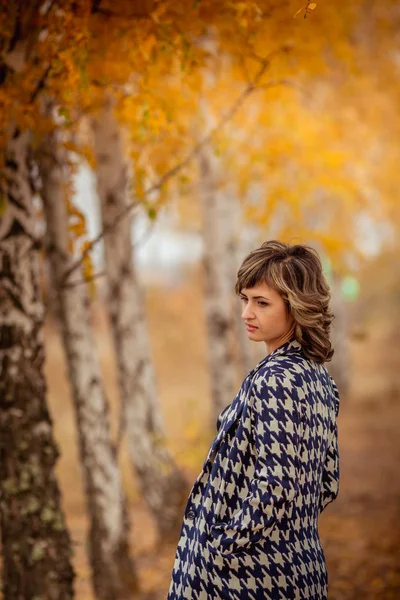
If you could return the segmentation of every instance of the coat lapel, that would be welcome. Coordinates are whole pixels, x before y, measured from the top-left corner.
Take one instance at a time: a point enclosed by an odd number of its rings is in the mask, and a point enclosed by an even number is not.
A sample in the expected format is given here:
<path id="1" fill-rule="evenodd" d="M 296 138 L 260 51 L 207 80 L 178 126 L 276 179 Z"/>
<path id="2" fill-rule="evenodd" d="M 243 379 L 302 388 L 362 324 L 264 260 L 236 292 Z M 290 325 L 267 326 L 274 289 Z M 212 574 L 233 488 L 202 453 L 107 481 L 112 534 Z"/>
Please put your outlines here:
<path id="1" fill-rule="evenodd" d="M 264 366 L 272 359 L 280 355 L 295 352 L 301 351 L 301 344 L 295 339 L 284 344 L 262 359 L 249 373 L 246 377 L 233 401 L 222 417 L 221 425 L 213 442 L 210 448 L 204 463 L 202 471 L 204 470 L 208 462 L 216 451 L 220 444 L 231 427 L 241 416 L 252 383 L 260 369 Z"/>

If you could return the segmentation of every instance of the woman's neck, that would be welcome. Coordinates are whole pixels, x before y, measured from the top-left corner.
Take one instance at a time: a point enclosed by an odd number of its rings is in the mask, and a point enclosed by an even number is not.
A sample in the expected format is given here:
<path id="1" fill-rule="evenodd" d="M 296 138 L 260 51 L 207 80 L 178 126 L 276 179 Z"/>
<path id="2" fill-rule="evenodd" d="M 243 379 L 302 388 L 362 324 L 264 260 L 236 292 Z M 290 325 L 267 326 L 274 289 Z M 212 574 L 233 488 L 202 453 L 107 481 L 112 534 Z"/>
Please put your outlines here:
<path id="1" fill-rule="evenodd" d="M 295 323 L 293 325 L 288 332 L 280 337 L 275 339 L 268 342 L 266 342 L 266 347 L 267 355 L 272 353 L 272 352 L 278 348 L 291 340 L 294 336 Z"/>

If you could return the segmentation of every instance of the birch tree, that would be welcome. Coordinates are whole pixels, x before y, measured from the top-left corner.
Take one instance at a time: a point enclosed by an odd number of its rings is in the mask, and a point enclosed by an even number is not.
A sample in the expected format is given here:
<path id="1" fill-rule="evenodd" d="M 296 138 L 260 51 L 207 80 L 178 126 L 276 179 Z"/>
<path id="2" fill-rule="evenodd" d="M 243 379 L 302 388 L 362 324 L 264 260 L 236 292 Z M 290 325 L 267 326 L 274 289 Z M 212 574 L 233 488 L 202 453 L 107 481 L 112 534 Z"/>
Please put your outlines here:
<path id="1" fill-rule="evenodd" d="M 204 297 L 207 327 L 209 367 L 211 381 L 212 403 L 211 423 L 215 421 L 218 415 L 231 401 L 235 385 L 235 363 L 233 349 L 233 340 L 235 325 L 232 308 L 232 290 L 234 283 L 231 278 L 232 272 L 232 250 L 231 191 L 222 179 L 221 163 L 210 144 L 202 147 L 198 156 L 199 178 L 199 197 L 202 215 Z M 203 113 L 208 121 L 207 107 L 203 102 L 202 107 Z"/>
<path id="2" fill-rule="evenodd" d="M 41 190 L 47 227 L 47 242 L 53 286 L 57 296 L 57 304 L 75 412 L 81 463 L 90 525 L 88 543 L 93 585 L 97 598 L 104 600 L 126 600 L 132 597 L 137 585 L 134 566 L 130 557 L 128 540 L 129 525 L 120 472 L 110 438 L 107 402 L 90 321 L 88 292 L 81 269 L 77 269 L 71 277 L 67 286 L 63 286 L 63 277 L 72 260 L 68 227 L 68 209 L 66 191 L 68 172 L 67 157 L 55 130 L 44 137 L 37 155 L 42 186 Z"/>
<path id="3" fill-rule="evenodd" d="M 39 245 L 35 236 L 35 222 L 28 166 L 31 144 L 31 133 L 20 127 L 13 115 L 2 113 L 1 161 L 2 173 L 0 180 L 0 377 L 0 528 L 2 547 L 2 591 L 6 599 L 30 600 L 35 597 L 56 600 L 72 598 L 74 573 L 71 563 L 71 542 L 65 521 L 55 469 L 59 453 L 53 434 L 52 422 L 48 409 L 43 367 L 45 356 L 43 341 L 44 306 L 39 285 L 38 258 Z M 16 79 L 27 65 L 29 52 L 28 37 L 35 39 L 36 32 L 35 19 L 39 3 L 29 3 L 22 16 L 17 10 L 8 24 L 11 38 L 2 37 L 1 52 L 1 85 L 13 75 Z"/>
<path id="4" fill-rule="evenodd" d="M 38 282 L 38 249 L 35 245 L 33 208 L 27 165 L 30 135 L 15 130 L 8 143 L 5 174 L 1 190 L 5 204 L 0 220 L 0 269 L 1 273 L 0 296 L 0 519 L 3 561 L 3 598 L 31 599 L 37 597 L 59 600 L 73 597 L 70 539 L 61 506 L 59 488 L 55 475 L 55 466 L 59 453 L 53 437 L 52 421 L 48 411 L 43 366 L 44 362 L 43 329 L 44 309 Z"/>
<path id="5" fill-rule="evenodd" d="M 328 369 L 335 381 L 341 393 L 347 394 L 349 388 L 351 369 L 349 346 L 349 317 L 347 307 L 341 292 L 341 287 L 342 279 L 338 272 L 333 271 L 331 289 L 331 298 L 332 310 L 335 316 L 332 326 L 331 334 L 332 344 L 335 351 L 333 358 L 328 364 Z"/>
<path id="6" fill-rule="evenodd" d="M 185 480 L 166 448 L 164 425 L 157 396 L 155 372 L 150 351 L 143 296 L 135 270 L 133 246 L 131 236 L 131 219 L 127 218 L 104 237 L 106 278 L 107 282 L 107 306 L 112 332 L 117 361 L 119 390 L 131 461 L 136 474 L 140 492 L 155 518 L 161 539 L 175 538 L 187 492 Z M 112 98 L 108 97 L 101 111 L 93 121 L 93 126 L 97 164 L 96 171 L 103 226 L 107 228 L 130 200 L 129 195 L 130 172 L 120 126 L 115 116 Z"/>
<path id="7" fill-rule="evenodd" d="M 227 243 L 231 250 L 229 257 L 231 261 L 230 285 L 233 298 L 233 314 L 236 343 L 237 366 L 243 379 L 257 362 L 254 358 L 252 350 L 252 343 L 249 339 L 242 316 L 243 309 L 239 300 L 234 291 L 238 270 L 247 253 L 252 249 L 247 247 L 244 237 L 244 231 L 246 224 L 244 218 L 243 207 L 236 192 L 230 199 L 230 219 L 229 217 L 230 241 Z"/>

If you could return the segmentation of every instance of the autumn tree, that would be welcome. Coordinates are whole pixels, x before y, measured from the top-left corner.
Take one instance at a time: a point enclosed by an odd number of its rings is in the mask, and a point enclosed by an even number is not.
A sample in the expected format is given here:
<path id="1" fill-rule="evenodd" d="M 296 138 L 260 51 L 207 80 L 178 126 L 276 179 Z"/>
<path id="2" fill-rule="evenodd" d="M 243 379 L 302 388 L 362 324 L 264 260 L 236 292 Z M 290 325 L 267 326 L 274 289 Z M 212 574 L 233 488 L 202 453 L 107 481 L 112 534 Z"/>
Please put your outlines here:
<path id="1" fill-rule="evenodd" d="M 199 154 L 199 193 L 203 216 L 202 221 L 202 231 L 204 246 L 203 264 L 204 268 L 204 299 L 207 322 L 209 357 L 209 365 L 213 406 L 212 415 L 213 422 L 230 401 L 234 392 L 235 380 L 235 364 L 233 352 L 233 337 L 235 324 L 230 306 L 232 295 L 231 287 L 232 283 L 230 263 L 232 259 L 232 248 L 230 248 L 230 222 L 231 204 L 235 199 L 231 197 L 229 186 L 221 182 L 222 174 L 220 163 L 214 153 L 212 146 L 205 146 Z"/>
<path id="2" fill-rule="evenodd" d="M 210 26 L 219 38 L 221 55 L 229 55 L 233 59 L 219 70 L 220 82 L 207 91 L 208 108 L 220 116 L 243 84 L 253 90 L 256 73 L 267 60 L 269 67 L 250 109 L 237 113 L 228 134 L 221 133 L 213 148 L 219 148 L 222 170 L 235 180 L 239 198 L 247 203 L 246 220 L 258 226 L 260 236 L 277 236 L 290 241 L 298 237 L 318 243 L 341 263 L 355 255 L 357 219 L 361 212 L 385 222 L 386 214 L 395 214 L 397 148 L 390 134 L 398 129 L 397 113 L 383 91 L 387 81 L 393 82 L 393 97 L 398 99 L 395 53 L 391 40 L 398 20 L 395 2 L 373 3 L 364 22 L 365 3 L 357 1 L 337 8 L 337 3 L 328 0 L 305 18 L 292 19 L 299 7 L 297 2 L 192 2 L 188 3 L 96 0 L 21 3 L 11 0 L 1 16 L 2 42 L 1 88 L 2 214 L 0 245 L 4 275 L 2 321 L 3 363 L 23 373 L 16 390 L 11 368 L 2 371 L 3 398 L 20 399 L 20 404 L 1 404 L 5 435 L 13 433 L 1 453 L 2 480 L 19 475 L 26 456 L 16 453 L 16 432 L 24 431 L 34 449 L 33 435 L 43 416 L 49 444 L 53 444 L 46 404 L 41 359 L 41 301 L 35 263 L 40 242 L 35 238 L 31 191 L 27 164 L 35 132 L 43 127 L 38 100 L 44 87 L 54 95 L 68 126 L 73 126 L 76 105 L 89 115 L 99 93 L 109 87 L 121 100 L 121 115 L 130 127 L 134 176 L 134 205 L 148 196 L 148 190 L 157 188 L 161 203 L 169 199 L 165 183 L 178 174 L 191 178 L 189 160 L 200 154 L 191 153 L 193 138 L 188 134 L 202 86 L 198 65 L 204 66 L 208 58 L 199 44 Z M 49 548 L 34 566 L 31 581 L 36 582 L 39 571 L 63 573 L 50 585 L 47 575 L 41 578 L 36 591 L 47 597 L 71 593 L 67 535 L 64 527 L 56 539 L 48 528 L 36 533 L 37 511 L 32 514 L 18 503 L 29 498 L 20 494 L 17 503 L 18 511 L 25 514 L 24 531 L 45 536 L 43 547 Z M 10 518 L 15 496 L 2 492 L 1 508 L 2 538 L 8 553 L 5 588 L 11 595 L 21 592 L 9 586 L 26 582 L 12 546 L 22 531 L 13 529 L 20 520 Z M 52 470 L 43 451 L 36 454 L 45 483 L 35 493 L 42 509 L 48 493 L 58 515 L 59 503 Z M 352 58 L 362 45 L 362 64 L 374 63 L 373 78 Z M 84 257 L 69 266 L 62 282 L 67 285 Z M 378 136 L 389 113 L 392 117 L 388 134 Z M 27 565 L 32 542 L 19 547 Z M 273 62 L 269 54 L 284 43 L 285 50 Z M 37 402 L 32 404 L 31 388 L 35 390 Z M 368 32 L 383 32 L 372 39 Z M 160 204 L 150 207 L 154 214 Z"/>
<path id="3" fill-rule="evenodd" d="M 53 130 L 43 135 L 35 154 L 38 162 L 41 185 L 40 194 L 43 201 L 46 224 L 47 255 L 50 263 L 53 287 L 57 298 L 57 311 L 60 323 L 75 411 L 81 462 L 90 524 L 88 542 L 93 585 L 97 598 L 104 600 L 131 598 L 138 585 L 128 543 L 129 527 L 125 494 L 122 488 L 121 476 L 110 434 L 108 418 L 108 405 L 90 319 L 90 302 L 82 268 L 76 269 L 68 285 L 63 285 L 63 278 L 73 259 L 74 235 L 76 230 L 82 223 L 81 217 L 73 207 L 69 196 L 71 163 L 59 127 L 54 123 Z M 44 110 L 52 118 L 55 112 L 51 101 L 43 100 Z"/>
<path id="4" fill-rule="evenodd" d="M 191 26 L 193 35 L 201 33 L 204 21 L 215 21 L 209 5 L 193 6 L 198 20 L 184 7 L 175 7 L 171 4 L 158 5 L 152 2 L 121 3 L 64 1 L 48 2 L 37 0 L 23 6 L 17 1 L 8 2 L 2 17 L 1 120 L 1 142 L 3 173 L 2 184 L 3 204 L 1 248 L 5 286 L 2 316 L 3 361 L 2 382 L 3 395 L 8 401 L 2 408 L 2 421 L 10 438 L 2 448 L 1 467 L 4 481 L 11 479 L 10 485 L 3 490 L 1 509 L 2 537 L 5 550 L 5 591 L 7 595 L 29 597 L 32 584 L 36 593 L 50 598 L 71 595 L 72 572 L 69 563 L 69 541 L 60 513 L 57 487 L 54 480 L 53 469 L 56 453 L 51 435 L 51 424 L 46 410 L 45 391 L 42 368 L 43 353 L 41 331 L 43 306 L 38 288 L 36 258 L 41 242 L 35 239 L 32 194 L 27 166 L 32 143 L 37 144 L 33 132 L 41 134 L 42 120 L 39 101 L 43 90 L 53 96 L 67 122 L 75 105 L 75 91 L 85 87 L 89 101 L 88 80 L 96 86 L 111 83 L 114 78 L 119 86 L 122 80 L 113 74 L 107 81 L 87 78 L 85 58 L 93 59 L 88 42 L 93 20 L 112 34 L 113 19 L 127 18 L 132 29 L 125 39 L 132 35 L 139 36 L 160 53 L 166 36 L 171 49 L 178 49 L 183 57 L 187 48 L 186 25 Z M 36 481 L 29 481 L 29 493 L 19 495 L 15 506 L 14 481 L 22 473 L 25 456 L 13 451 L 18 442 L 17 431 L 20 437 L 25 430 L 27 438 L 20 448 L 28 443 L 29 457 L 37 456 Z M 142 66 L 149 58 L 140 43 L 132 47 L 132 61 L 127 61 L 130 72 L 142 72 Z M 225 25 L 237 14 L 228 1 L 224 7 L 221 23 Z M 49 505 L 53 512 L 46 511 L 46 527 L 36 516 Z M 38 432 L 48 440 L 34 452 Z M 16 385 L 10 377 L 14 369 L 23 374 Z M 31 550 L 34 558 L 31 570 L 20 567 L 29 563 Z M 106 47 L 112 49 L 119 45 L 113 36 Z M 18 544 L 23 529 L 16 529 L 18 523 L 23 523 L 24 543 Z M 63 283 L 67 283 L 76 267 L 65 274 Z M 24 516 L 23 520 L 10 511 L 16 507 Z M 37 403 L 32 403 L 31 388 L 37 395 Z M 127 84 L 128 78 L 123 73 L 122 81 Z M 88 109 L 88 102 L 83 102 L 83 110 Z M 26 589 L 26 574 L 31 581 Z M 118 501 L 112 509 L 120 510 Z M 29 500 L 29 509 L 24 508 Z"/>
<path id="5" fill-rule="evenodd" d="M 155 518 L 161 540 L 174 539 L 180 523 L 182 510 L 187 496 L 187 483 L 166 448 L 164 426 L 158 401 L 154 367 L 151 356 L 143 300 L 143 294 L 136 271 L 134 247 L 131 233 L 132 219 L 128 217 L 111 230 L 104 240 L 107 289 L 106 304 L 109 316 L 117 361 L 119 387 L 121 402 L 121 433 L 126 432 L 131 460 L 140 492 Z M 123 135 L 123 131 L 115 113 L 115 102 L 112 96 L 106 95 L 101 109 L 93 118 L 94 148 L 96 159 L 97 186 L 103 226 L 107 228 L 132 199 L 132 169 Z"/>
<path id="6" fill-rule="evenodd" d="M 0 260 L 2 273 L 0 323 L 1 338 L 0 401 L 0 520 L 3 557 L 3 591 L 5 598 L 29 598 L 38 597 L 56 600 L 73 598 L 70 540 L 61 506 L 59 489 L 54 470 L 59 452 L 52 433 L 52 422 L 47 408 L 46 385 L 43 372 L 44 352 L 42 329 L 44 314 L 38 275 L 38 252 L 40 245 L 36 237 L 29 164 L 31 152 L 32 134 L 30 130 L 32 109 L 48 66 L 48 60 L 41 61 L 40 31 L 59 31 L 53 51 L 61 51 L 71 44 L 76 31 L 63 29 L 67 3 L 61 3 L 60 11 L 55 11 L 55 3 L 37 1 L 24 4 L 10 1 L 1 15 L 1 89 L 1 182 Z"/>
<path id="7" fill-rule="evenodd" d="M 89 47 L 88 87 L 77 101 L 84 111 L 92 117 L 95 144 L 96 170 L 104 233 L 106 272 L 108 292 L 107 301 L 118 363 L 120 395 L 127 428 L 131 456 L 144 497 L 156 517 L 160 531 L 165 536 L 173 531 L 179 521 L 180 507 L 184 493 L 183 480 L 165 448 L 160 413 L 157 403 L 153 369 L 150 359 L 140 291 L 134 270 L 128 206 L 143 201 L 144 178 L 140 161 L 146 156 L 147 145 L 163 130 L 165 112 L 176 110 L 166 101 L 159 111 L 151 90 L 153 78 L 158 80 L 157 86 L 169 83 L 170 72 L 194 72 L 206 55 L 198 41 L 212 16 L 211 6 L 192 6 L 190 10 L 171 4 L 148 6 L 147 19 L 145 12 L 139 28 L 126 3 L 118 8 L 103 2 L 97 4 L 90 22 L 92 37 Z M 124 154 L 118 118 L 131 130 L 132 164 L 128 165 Z M 222 14 L 221 31 L 239 16 L 244 21 L 251 18 L 252 8 L 245 16 L 227 3 Z M 179 121 L 171 126 L 178 138 L 183 125 Z M 168 196 L 160 185 L 161 202 Z M 150 169 L 157 169 L 161 164 L 150 164 Z M 114 115 L 113 105 L 116 100 L 118 110 Z M 226 398 L 233 391 L 225 387 Z M 218 403 L 222 406 L 227 402 L 223 400 Z M 146 425 L 146 421 L 151 423 L 150 430 Z M 125 214 L 125 220 L 118 217 Z"/>
<path id="8" fill-rule="evenodd" d="M 2 422 L 4 430 L 1 460 L 2 480 L 10 483 L 3 489 L 1 508 L 2 537 L 5 557 L 5 595 L 29 597 L 32 585 L 37 593 L 49 598 L 71 595 L 72 572 L 69 563 L 69 542 L 60 511 L 58 493 L 53 473 L 54 462 L 57 453 L 51 435 L 51 424 L 46 408 L 41 333 L 43 306 L 38 288 L 37 267 L 37 252 L 42 242 L 35 239 L 31 188 L 27 166 L 32 144 L 37 142 L 32 132 L 41 134 L 43 124 L 39 101 L 43 90 L 54 97 L 64 117 L 68 122 L 77 96 L 72 92 L 100 82 L 87 77 L 85 57 L 90 55 L 88 42 L 93 20 L 112 34 L 113 19 L 127 18 L 132 29 L 136 37 L 144 30 L 142 41 L 146 38 L 155 49 L 166 34 L 171 48 L 178 48 L 181 54 L 185 54 L 186 38 L 176 23 L 180 18 L 182 24 L 194 24 L 194 36 L 202 30 L 204 19 L 214 19 L 209 7 L 196 8 L 197 21 L 186 7 L 160 6 L 152 2 L 122 3 L 61 1 L 48 3 L 40 0 L 22 5 L 15 1 L 8 2 L 2 16 L 1 119 L 3 176 L 2 180 L 3 210 L 0 242 L 4 277 L 2 320 L 3 357 L 2 386 L 3 393 Z M 140 43 L 132 48 L 132 61 L 127 61 L 130 72 L 140 72 L 148 57 Z M 26 451 L 35 462 L 35 477 L 30 479 L 25 472 Z M 226 24 L 233 14 L 228 2 L 222 13 Z M 14 495 L 23 474 L 25 492 Z M 14 369 L 21 374 L 16 385 L 11 376 Z M 118 45 L 116 38 L 111 38 L 111 43 L 105 46 L 111 50 Z M 110 79 L 121 85 L 121 80 L 113 73 Z M 31 389 L 36 393 L 36 401 L 32 403 Z M 17 448 L 18 440 L 26 435 L 21 446 Z M 112 510 L 120 510 L 120 503 L 116 502 Z M 43 520 L 36 518 L 44 509 Z M 125 84 L 129 79 L 123 74 L 122 80 Z M 38 447 L 36 434 L 42 441 Z"/>

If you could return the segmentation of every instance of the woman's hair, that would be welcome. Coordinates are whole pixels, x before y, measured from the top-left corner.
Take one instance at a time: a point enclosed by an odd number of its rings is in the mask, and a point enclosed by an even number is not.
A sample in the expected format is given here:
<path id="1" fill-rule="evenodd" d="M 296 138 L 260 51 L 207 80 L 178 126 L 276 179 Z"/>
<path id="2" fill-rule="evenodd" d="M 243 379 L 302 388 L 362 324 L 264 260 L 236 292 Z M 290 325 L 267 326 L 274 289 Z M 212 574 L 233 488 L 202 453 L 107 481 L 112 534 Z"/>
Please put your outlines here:
<path id="1" fill-rule="evenodd" d="M 287 308 L 288 312 L 292 314 L 295 323 L 294 332 L 295 337 L 302 347 L 304 354 L 309 358 L 319 363 L 330 361 L 334 353 L 330 339 L 330 327 L 334 316 L 330 309 L 330 290 L 322 271 L 322 265 L 317 252 L 312 247 L 301 244 L 291 245 L 274 240 L 264 242 L 259 248 L 250 252 L 243 261 L 238 271 L 235 291 L 238 296 L 243 288 L 251 288 L 260 283 L 264 282 L 280 294 Z"/>

